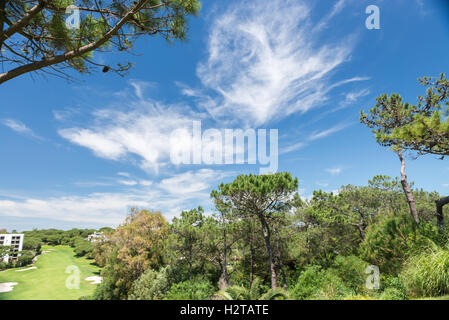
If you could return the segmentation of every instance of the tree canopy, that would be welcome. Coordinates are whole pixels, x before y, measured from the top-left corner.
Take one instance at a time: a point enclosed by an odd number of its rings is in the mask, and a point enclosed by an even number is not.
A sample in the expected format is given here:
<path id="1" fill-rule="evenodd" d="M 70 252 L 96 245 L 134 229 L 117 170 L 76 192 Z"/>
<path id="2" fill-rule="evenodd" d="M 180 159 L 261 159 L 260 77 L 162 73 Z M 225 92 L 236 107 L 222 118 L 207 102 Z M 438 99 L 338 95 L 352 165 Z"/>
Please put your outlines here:
<path id="1" fill-rule="evenodd" d="M 161 37 L 169 41 L 176 39 L 182 40 L 186 39 L 187 29 L 187 17 L 198 13 L 200 6 L 199 0 L 101 0 L 6 0 L 0 2 L 0 61 L 4 69 L 0 75 L 0 84 L 26 73 L 35 71 L 70 78 L 67 68 L 83 73 L 99 67 L 103 72 L 113 71 L 123 74 L 132 66 L 130 62 L 119 62 L 114 65 L 100 62 L 105 58 L 97 59 L 100 52 L 130 52 L 135 41 L 140 37 Z"/>

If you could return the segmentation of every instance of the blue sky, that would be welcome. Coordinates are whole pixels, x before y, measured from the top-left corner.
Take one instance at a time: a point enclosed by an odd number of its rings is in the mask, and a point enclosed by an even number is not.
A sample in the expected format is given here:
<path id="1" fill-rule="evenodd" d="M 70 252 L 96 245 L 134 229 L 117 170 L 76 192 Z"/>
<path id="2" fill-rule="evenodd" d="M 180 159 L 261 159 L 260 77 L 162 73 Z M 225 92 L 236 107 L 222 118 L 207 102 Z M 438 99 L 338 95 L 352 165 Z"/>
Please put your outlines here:
<path id="1" fill-rule="evenodd" d="M 201 120 L 203 128 L 279 129 L 279 171 L 289 171 L 300 180 L 300 194 L 308 198 L 315 189 L 333 191 L 346 184 L 363 185 L 376 174 L 399 175 L 399 162 L 394 153 L 377 145 L 370 130 L 359 123 L 359 111 L 373 106 L 379 94 L 396 92 L 412 103 L 424 92 L 416 80 L 421 76 L 436 76 L 442 72 L 449 73 L 449 8 L 444 0 L 411 0 L 247 1 L 204 1 L 200 17 L 190 20 L 189 41 L 171 44 L 156 38 L 139 40 L 135 47 L 136 56 L 122 57 L 136 63 L 129 75 L 123 78 L 113 74 L 100 72 L 85 76 L 78 75 L 79 82 L 69 83 L 60 79 L 26 75 L 12 80 L 0 87 L 0 136 L 2 141 L 0 175 L 0 228 L 23 230 L 34 228 L 57 228 L 115 226 L 123 221 L 130 206 L 159 210 L 169 219 L 183 210 L 201 205 L 210 213 L 213 209 L 208 193 L 222 181 L 230 181 L 239 173 L 258 173 L 260 165 L 172 165 L 169 155 L 169 136 L 172 131 L 187 126 L 193 120 Z M 449 162 L 428 156 L 407 162 L 407 174 L 417 187 L 449 195 Z M 367 30 L 365 7 L 376 4 L 380 9 L 381 30 Z M 111 56 L 99 56 L 107 63 Z"/>

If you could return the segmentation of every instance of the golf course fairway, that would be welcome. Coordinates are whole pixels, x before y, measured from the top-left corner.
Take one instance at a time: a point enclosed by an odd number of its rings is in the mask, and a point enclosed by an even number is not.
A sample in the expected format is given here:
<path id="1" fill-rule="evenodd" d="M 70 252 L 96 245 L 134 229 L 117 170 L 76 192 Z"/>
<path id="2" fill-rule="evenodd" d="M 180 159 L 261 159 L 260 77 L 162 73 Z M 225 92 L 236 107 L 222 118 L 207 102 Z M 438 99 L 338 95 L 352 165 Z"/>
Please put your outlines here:
<path id="1" fill-rule="evenodd" d="M 32 269 L 27 269 L 31 266 L 20 268 L 9 269 L 0 273 L 0 283 L 18 283 L 13 286 L 13 290 L 8 292 L 0 292 L 0 300 L 70 300 L 75 299 L 92 294 L 96 285 L 84 279 L 94 276 L 99 276 L 100 268 L 93 264 L 93 260 L 89 260 L 83 257 L 76 257 L 72 248 L 68 246 L 43 246 L 41 250 L 43 254 L 39 256 Z M 79 288 L 76 288 L 76 280 L 74 280 L 79 269 Z M 68 278 L 69 287 L 68 289 L 66 283 Z"/>

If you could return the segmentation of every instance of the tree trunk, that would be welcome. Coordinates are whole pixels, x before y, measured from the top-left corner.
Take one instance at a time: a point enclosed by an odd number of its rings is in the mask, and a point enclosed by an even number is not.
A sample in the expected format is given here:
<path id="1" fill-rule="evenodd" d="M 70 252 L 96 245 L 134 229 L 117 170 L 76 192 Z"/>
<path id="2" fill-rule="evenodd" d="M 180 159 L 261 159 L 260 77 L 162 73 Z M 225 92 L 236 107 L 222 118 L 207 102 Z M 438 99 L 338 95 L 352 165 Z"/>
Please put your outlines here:
<path id="1" fill-rule="evenodd" d="M 193 276 L 192 271 L 192 265 L 193 255 L 192 250 L 190 247 L 189 254 L 189 280 L 191 280 Z"/>
<path id="2" fill-rule="evenodd" d="M 287 284 L 285 271 L 283 265 L 281 252 L 279 242 L 279 238 L 277 234 L 276 237 L 276 247 L 279 264 L 281 272 L 283 279 L 283 286 L 284 290 L 287 290 Z"/>
<path id="3" fill-rule="evenodd" d="M 357 223 L 359 224 L 354 224 L 354 225 L 357 229 L 359 232 L 360 237 L 363 242 L 365 238 L 364 231 L 364 229 L 361 223 Z"/>
<path id="4" fill-rule="evenodd" d="M 250 249 L 250 271 L 249 278 L 250 284 L 250 288 L 251 290 L 252 286 L 254 279 L 254 253 L 253 240 L 251 236 Z"/>
<path id="5" fill-rule="evenodd" d="M 255 254 L 254 245 L 254 227 L 252 217 L 249 223 L 249 228 L 248 233 L 249 237 L 250 253 L 250 261 L 249 280 L 249 288 L 251 289 L 253 284 L 254 278 L 254 258 Z"/>
<path id="6" fill-rule="evenodd" d="M 449 197 L 444 197 L 446 198 L 442 198 L 436 201 L 437 215 L 437 225 L 440 230 L 443 227 L 444 223 L 443 209 L 444 205 L 448 204 L 449 202 Z"/>
<path id="7" fill-rule="evenodd" d="M 277 287 L 277 279 L 274 262 L 273 259 L 272 249 L 270 241 L 270 230 L 268 225 L 263 215 L 264 214 L 259 214 L 259 218 L 261 222 L 262 228 L 263 233 L 265 241 L 268 257 L 270 269 L 271 277 L 271 285 L 272 289 L 276 289 Z"/>
<path id="8" fill-rule="evenodd" d="M 222 272 L 219 280 L 219 284 L 218 285 L 220 290 L 226 289 L 229 285 L 229 277 L 227 273 L 227 238 L 226 227 L 223 220 L 223 252 L 224 256 L 223 261 Z"/>
<path id="9" fill-rule="evenodd" d="M 397 151 L 397 153 L 401 162 L 401 182 L 410 210 L 411 215 L 415 222 L 419 224 L 419 219 L 413 194 L 407 181 L 407 177 L 405 171 L 405 160 L 403 156 L 401 151 Z"/>

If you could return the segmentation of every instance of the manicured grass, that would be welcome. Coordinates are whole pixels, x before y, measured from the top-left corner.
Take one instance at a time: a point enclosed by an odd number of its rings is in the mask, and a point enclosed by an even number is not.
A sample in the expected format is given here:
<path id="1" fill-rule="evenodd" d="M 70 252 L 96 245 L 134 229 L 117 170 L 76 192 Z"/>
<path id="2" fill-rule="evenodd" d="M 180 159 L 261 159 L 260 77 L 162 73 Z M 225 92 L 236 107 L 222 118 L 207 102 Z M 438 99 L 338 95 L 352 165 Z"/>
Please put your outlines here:
<path id="1" fill-rule="evenodd" d="M 33 299 L 46 300 L 70 300 L 92 294 L 96 286 L 85 280 L 88 277 L 98 275 L 100 270 L 97 266 L 93 265 L 93 260 L 75 257 L 73 249 L 68 246 L 43 246 L 42 251 L 53 250 L 40 256 L 34 265 L 37 269 L 28 270 L 20 272 L 15 271 L 25 268 L 10 269 L 0 273 L 0 283 L 11 282 L 18 282 L 12 291 L 4 293 L 0 293 L 0 300 L 29 300 Z M 65 273 L 68 266 L 77 266 L 80 271 L 80 285 L 79 289 L 68 289 L 66 286 L 66 280 L 74 273 Z"/>

